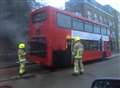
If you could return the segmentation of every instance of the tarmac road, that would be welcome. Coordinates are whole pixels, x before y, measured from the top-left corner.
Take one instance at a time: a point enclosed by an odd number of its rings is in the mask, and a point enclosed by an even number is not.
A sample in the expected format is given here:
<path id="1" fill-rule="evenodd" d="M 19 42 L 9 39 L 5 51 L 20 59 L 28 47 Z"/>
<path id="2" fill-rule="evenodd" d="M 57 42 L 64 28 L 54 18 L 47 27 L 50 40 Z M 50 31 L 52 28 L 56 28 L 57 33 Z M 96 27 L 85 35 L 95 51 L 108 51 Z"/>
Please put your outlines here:
<path id="1" fill-rule="evenodd" d="M 9 85 L 13 88 L 90 88 L 91 85 L 94 79 L 95 80 L 96 78 L 105 77 L 120 77 L 120 60 L 119 55 L 118 57 L 112 58 L 112 59 L 99 62 L 91 64 L 85 65 L 85 73 L 82 75 L 76 76 L 78 77 L 72 76 L 72 71 L 73 69 L 71 68 L 60 70 L 53 72 L 44 71 L 42 72 L 38 71 L 40 72 L 33 72 L 29 74 L 27 75 L 32 77 L 27 77 L 25 79 L 25 77 L 21 79 L 22 78 L 12 80 L 4 81 L 5 82 L 0 82 L 0 86 Z M 33 76 L 30 75 L 35 75 Z M 0 88 L 2 88 L 1 86 Z"/>

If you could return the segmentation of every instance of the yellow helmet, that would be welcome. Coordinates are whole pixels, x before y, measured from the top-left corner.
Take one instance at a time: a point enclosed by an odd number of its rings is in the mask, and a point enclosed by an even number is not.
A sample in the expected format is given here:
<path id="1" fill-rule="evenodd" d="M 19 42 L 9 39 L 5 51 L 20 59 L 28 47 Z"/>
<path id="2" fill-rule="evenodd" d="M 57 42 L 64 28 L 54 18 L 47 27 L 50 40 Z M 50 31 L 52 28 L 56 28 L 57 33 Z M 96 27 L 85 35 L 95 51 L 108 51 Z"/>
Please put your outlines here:
<path id="1" fill-rule="evenodd" d="M 75 41 L 79 41 L 80 39 L 80 37 L 74 37 L 74 38 Z"/>
<path id="2" fill-rule="evenodd" d="M 18 46 L 18 48 L 22 49 L 25 48 L 25 44 L 24 43 L 20 43 Z"/>

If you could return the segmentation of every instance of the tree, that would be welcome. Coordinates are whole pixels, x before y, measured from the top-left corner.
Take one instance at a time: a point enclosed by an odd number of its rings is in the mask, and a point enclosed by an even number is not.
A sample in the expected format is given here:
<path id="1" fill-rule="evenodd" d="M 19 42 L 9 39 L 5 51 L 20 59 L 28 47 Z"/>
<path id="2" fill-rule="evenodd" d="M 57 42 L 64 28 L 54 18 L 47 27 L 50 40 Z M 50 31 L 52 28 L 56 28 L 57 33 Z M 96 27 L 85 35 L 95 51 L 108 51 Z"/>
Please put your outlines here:
<path id="1" fill-rule="evenodd" d="M 37 9 L 42 7 L 46 5 L 46 0 L 31 0 L 33 1 L 29 0 L 28 1 L 29 3 L 31 8 L 33 9 Z"/>

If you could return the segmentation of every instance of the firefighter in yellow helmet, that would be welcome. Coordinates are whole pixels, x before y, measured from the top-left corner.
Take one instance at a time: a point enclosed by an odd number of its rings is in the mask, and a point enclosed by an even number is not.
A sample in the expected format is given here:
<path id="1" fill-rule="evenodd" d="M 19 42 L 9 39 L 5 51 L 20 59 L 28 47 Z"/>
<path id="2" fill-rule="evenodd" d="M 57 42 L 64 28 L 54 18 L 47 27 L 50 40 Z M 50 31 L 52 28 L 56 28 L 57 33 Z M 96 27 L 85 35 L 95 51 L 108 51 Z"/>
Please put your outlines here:
<path id="1" fill-rule="evenodd" d="M 25 72 L 25 64 L 26 60 L 25 55 L 26 57 L 25 48 L 25 44 L 24 43 L 20 43 L 18 46 L 18 58 L 20 67 L 19 68 L 19 75 L 22 76 Z"/>
<path id="2" fill-rule="evenodd" d="M 82 60 L 83 52 L 84 49 L 83 46 L 80 41 L 80 37 L 74 37 L 74 39 L 73 37 L 74 41 L 72 49 L 72 53 L 74 61 L 74 71 L 73 75 L 76 75 L 84 73 L 84 68 Z"/>

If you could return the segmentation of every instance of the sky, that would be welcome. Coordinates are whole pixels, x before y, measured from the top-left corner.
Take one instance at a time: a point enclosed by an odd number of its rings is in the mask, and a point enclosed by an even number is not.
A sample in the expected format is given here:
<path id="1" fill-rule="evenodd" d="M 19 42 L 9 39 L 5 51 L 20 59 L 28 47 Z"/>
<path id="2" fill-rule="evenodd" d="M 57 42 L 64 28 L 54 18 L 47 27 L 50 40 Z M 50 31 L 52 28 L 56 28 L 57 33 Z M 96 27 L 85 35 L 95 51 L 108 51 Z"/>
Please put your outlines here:
<path id="1" fill-rule="evenodd" d="M 120 12 L 120 0 L 95 0 L 98 2 L 103 5 L 109 4 L 110 5 L 114 8 Z M 69 0 L 44 0 L 42 1 L 46 1 L 47 4 L 58 8 L 64 8 L 65 2 Z M 36 0 L 38 1 L 40 0 Z"/>
<path id="2" fill-rule="evenodd" d="M 95 0 L 98 2 L 103 5 L 109 4 L 110 5 L 118 11 L 120 12 L 120 0 Z"/>
<path id="3" fill-rule="evenodd" d="M 64 8 L 65 6 L 65 2 L 70 0 L 43 0 L 44 1 L 48 4 L 46 5 L 48 5 L 59 8 Z M 40 0 L 35 0 L 38 1 Z M 42 1 L 42 0 L 41 0 L 41 1 Z"/>
<path id="4" fill-rule="evenodd" d="M 65 2 L 69 1 L 67 0 L 47 0 L 50 6 L 51 5 L 52 5 L 56 7 L 64 8 L 65 6 Z"/>

